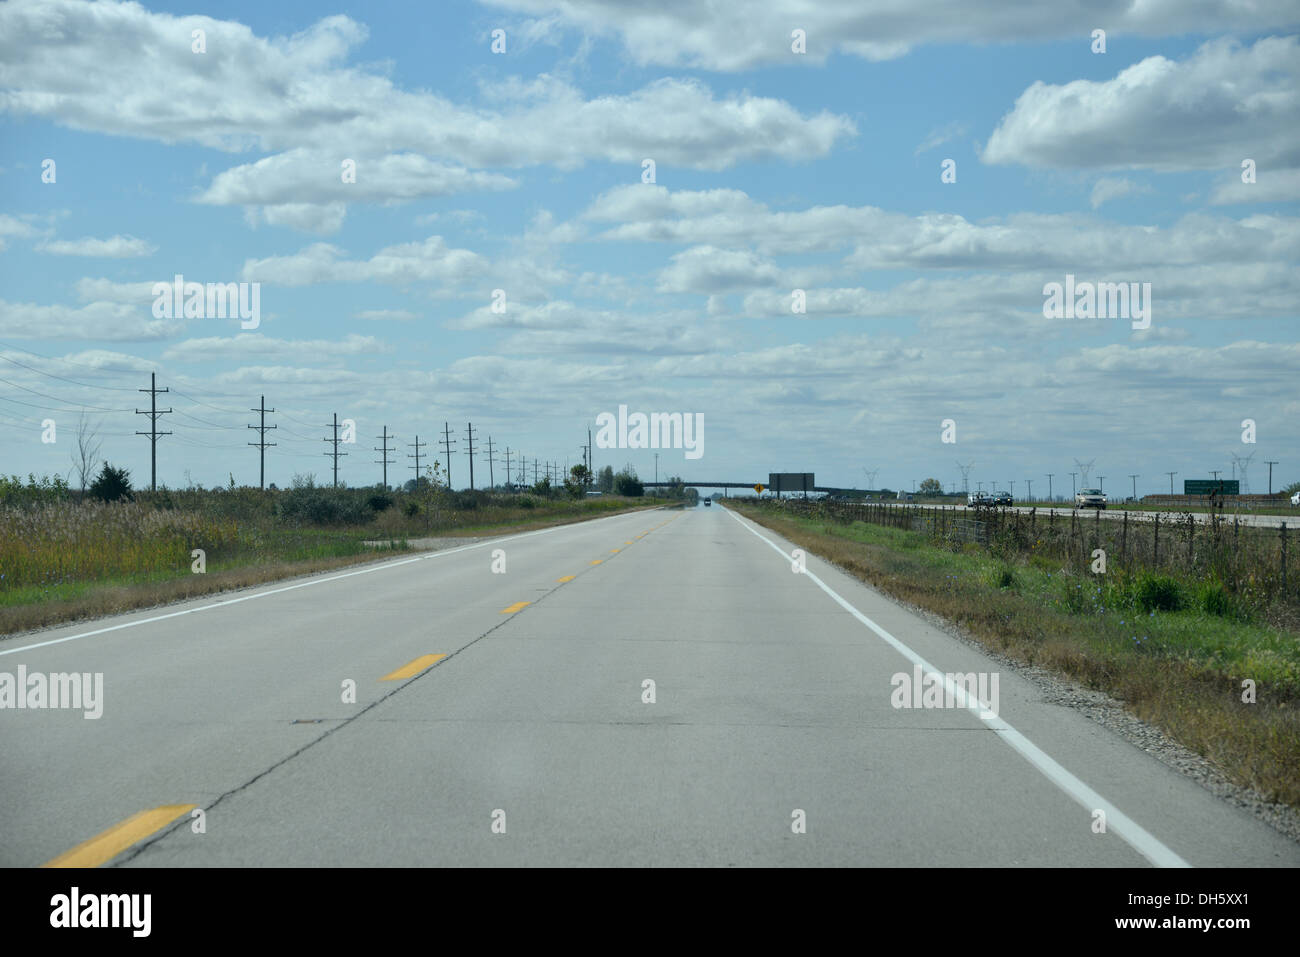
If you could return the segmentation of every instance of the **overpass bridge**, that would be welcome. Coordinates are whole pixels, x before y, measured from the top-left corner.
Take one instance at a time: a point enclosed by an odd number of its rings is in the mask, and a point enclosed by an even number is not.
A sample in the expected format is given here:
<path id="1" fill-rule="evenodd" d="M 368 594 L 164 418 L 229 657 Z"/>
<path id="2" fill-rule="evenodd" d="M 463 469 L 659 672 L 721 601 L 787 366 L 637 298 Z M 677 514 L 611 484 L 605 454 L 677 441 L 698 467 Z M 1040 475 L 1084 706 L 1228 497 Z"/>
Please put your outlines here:
<path id="1" fill-rule="evenodd" d="M 764 492 L 773 491 L 765 482 L 699 481 L 684 481 L 678 482 L 658 482 L 650 481 L 641 483 L 644 488 L 668 488 L 678 484 L 687 487 L 701 488 L 744 489 L 753 491 L 756 485 L 764 485 Z M 813 492 L 832 494 L 846 494 L 850 493 L 865 494 L 871 494 L 862 490 L 812 485 L 798 489 L 783 488 L 782 492 L 795 494 Z"/>

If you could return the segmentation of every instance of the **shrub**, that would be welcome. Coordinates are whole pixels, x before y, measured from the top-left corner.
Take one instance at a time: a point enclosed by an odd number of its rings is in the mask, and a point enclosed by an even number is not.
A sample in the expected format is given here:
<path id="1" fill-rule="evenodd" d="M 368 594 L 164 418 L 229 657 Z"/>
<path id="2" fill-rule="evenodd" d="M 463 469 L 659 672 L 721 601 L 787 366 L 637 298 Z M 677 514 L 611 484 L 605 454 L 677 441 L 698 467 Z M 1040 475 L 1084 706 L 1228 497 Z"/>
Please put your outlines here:
<path id="1" fill-rule="evenodd" d="M 133 499 L 131 484 L 129 478 L 129 471 L 123 468 L 114 468 L 109 463 L 105 462 L 99 475 L 92 484 L 89 490 L 90 494 L 97 499 L 104 502 L 113 502 L 122 499 Z"/>
<path id="2" fill-rule="evenodd" d="M 1235 611 L 1232 599 L 1222 584 L 1214 582 L 1202 585 L 1197 596 L 1197 605 L 1205 613 L 1222 617 L 1228 617 L 1234 615 Z"/>
<path id="3" fill-rule="evenodd" d="M 1017 582 L 1014 570 L 1010 566 L 1004 565 L 994 570 L 992 577 L 992 584 L 998 588 L 1014 588 Z"/>
<path id="4" fill-rule="evenodd" d="M 377 493 L 369 496 L 366 501 L 367 506 L 373 511 L 377 513 L 382 512 L 392 506 L 394 500 L 390 495 L 383 493 Z"/>
<path id="5" fill-rule="evenodd" d="M 1138 579 L 1134 592 L 1135 601 L 1143 611 L 1176 611 L 1182 604 L 1178 582 L 1169 576 L 1147 574 Z"/>

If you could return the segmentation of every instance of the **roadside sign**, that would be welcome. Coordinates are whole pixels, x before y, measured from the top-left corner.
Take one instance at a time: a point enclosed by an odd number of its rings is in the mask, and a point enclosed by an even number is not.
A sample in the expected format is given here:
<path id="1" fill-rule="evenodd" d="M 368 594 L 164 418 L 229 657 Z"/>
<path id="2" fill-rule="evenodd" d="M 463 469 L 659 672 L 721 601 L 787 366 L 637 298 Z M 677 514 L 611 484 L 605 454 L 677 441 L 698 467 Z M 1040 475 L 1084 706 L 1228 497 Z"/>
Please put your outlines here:
<path id="1" fill-rule="evenodd" d="M 1210 495 L 1213 491 L 1220 495 L 1239 495 L 1239 480 L 1211 480 L 1184 480 L 1184 495 Z"/>
<path id="2" fill-rule="evenodd" d="M 761 484 L 755 484 L 754 487 L 755 491 L 760 494 L 764 491 L 764 486 Z"/>

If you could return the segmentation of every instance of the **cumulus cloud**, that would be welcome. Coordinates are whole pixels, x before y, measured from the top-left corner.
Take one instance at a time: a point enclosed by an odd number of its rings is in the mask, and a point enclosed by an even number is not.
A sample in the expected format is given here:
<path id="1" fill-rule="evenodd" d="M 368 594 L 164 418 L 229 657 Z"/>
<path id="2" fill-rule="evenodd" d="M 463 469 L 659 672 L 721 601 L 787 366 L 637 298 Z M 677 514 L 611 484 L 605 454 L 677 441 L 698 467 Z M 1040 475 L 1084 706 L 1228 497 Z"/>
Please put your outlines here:
<path id="1" fill-rule="evenodd" d="M 1180 0 L 1148 0 L 1142 3 L 1111 4 L 1104 12 L 1087 0 L 1065 0 L 1047 5 L 1036 0 L 1008 0 L 984 5 L 948 0 L 919 4 L 906 0 L 874 0 L 870 3 L 809 3 L 804 0 L 736 0 L 717 4 L 686 0 L 662 0 L 653 4 L 628 3 L 623 0 L 484 0 L 487 4 L 595 37 L 615 36 L 638 64 L 734 71 L 775 64 L 823 63 L 830 54 L 840 53 L 877 61 L 900 57 L 917 45 L 939 43 L 1003 43 L 1088 37 L 1101 20 L 1109 35 L 1173 36 L 1230 31 L 1262 31 L 1295 24 L 1295 7 L 1284 0 L 1258 0 L 1247 5 L 1227 0 L 1204 0 L 1190 5 Z M 794 28 L 806 31 L 806 54 L 793 54 L 791 35 Z"/>
<path id="2" fill-rule="evenodd" d="M 212 337 L 189 339 L 168 348 L 162 358 L 171 361 L 197 362 L 215 359 L 268 360 L 290 358 L 306 355 L 328 358 L 382 353 L 392 350 L 381 341 L 373 336 L 349 335 L 340 340 L 291 340 L 269 337 L 259 333 L 244 333 L 234 336 Z"/>
<path id="3" fill-rule="evenodd" d="M 1162 172 L 1235 167 L 1248 155 L 1264 166 L 1300 168 L 1300 148 L 1292 131 L 1300 126 L 1300 97 L 1295 94 L 1300 76 L 1300 37 L 1266 37 L 1247 47 L 1228 37 L 1208 42 L 1182 62 L 1155 55 L 1132 65 L 1108 81 L 1077 80 L 1058 86 L 1037 81 L 1023 93 L 992 134 L 982 155 L 983 162 L 1053 168 L 1146 169 Z"/>

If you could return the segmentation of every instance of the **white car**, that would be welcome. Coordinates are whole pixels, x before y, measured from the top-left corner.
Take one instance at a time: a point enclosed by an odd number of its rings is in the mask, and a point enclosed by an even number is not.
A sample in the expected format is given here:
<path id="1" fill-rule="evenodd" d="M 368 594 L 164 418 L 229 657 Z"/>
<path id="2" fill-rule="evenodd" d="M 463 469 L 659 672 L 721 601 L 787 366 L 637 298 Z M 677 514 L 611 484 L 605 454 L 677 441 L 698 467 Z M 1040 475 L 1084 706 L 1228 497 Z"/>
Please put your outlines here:
<path id="1" fill-rule="evenodd" d="M 1300 489 L 1296 493 L 1291 496 L 1290 500 L 1291 504 L 1296 506 L 1300 506 Z"/>
<path id="2" fill-rule="evenodd" d="M 1100 489 L 1088 488 L 1077 491 L 1074 508 L 1085 508 L 1106 509 L 1108 499 Z"/>

